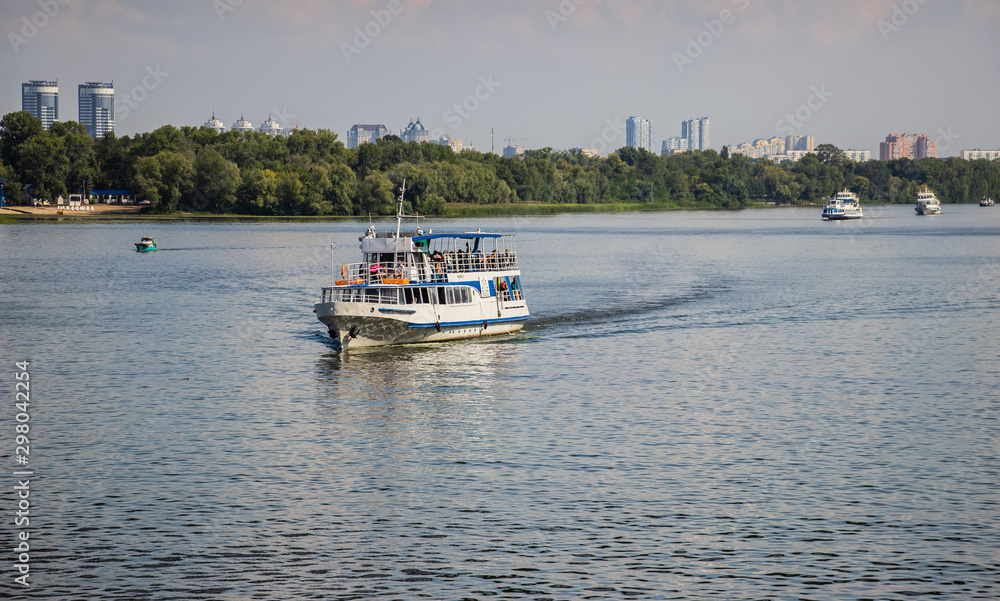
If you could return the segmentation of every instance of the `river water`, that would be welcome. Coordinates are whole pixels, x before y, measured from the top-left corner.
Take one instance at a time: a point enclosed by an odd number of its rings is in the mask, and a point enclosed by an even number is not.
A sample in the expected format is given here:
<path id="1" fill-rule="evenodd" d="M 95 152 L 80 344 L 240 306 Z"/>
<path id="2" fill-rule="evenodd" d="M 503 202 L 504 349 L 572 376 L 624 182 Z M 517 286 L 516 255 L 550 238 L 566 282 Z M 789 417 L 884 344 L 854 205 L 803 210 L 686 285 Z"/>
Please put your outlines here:
<path id="1" fill-rule="evenodd" d="M 213 222 L 41 223 L 0 225 L 0 324 L 6 391 L 0 421 L 4 493 L 4 587 L 18 597 L 37 599 L 835 599 L 996 599 L 1000 594 L 1000 322 L 1000 209 L 947 205 L 939 217 L 917 217 L 911 206 L 867 207 L 863 222 L 822 223 L 819 208 L 479 219 L 432 222 L 424 228 L 515 232 L 531 320 L 517 335 L 454 343 L 338 352 L 310 309 L 335 264 L 357 261 L 364 222 Z M 14 470 L 30 469 L 30 585 L 15 585 Z M 15 463 L 14 361 L 30 360 L 30 463 Z M 143 255 L 131 249 L 142 235 L 154 235 L 162 251 Z"/>

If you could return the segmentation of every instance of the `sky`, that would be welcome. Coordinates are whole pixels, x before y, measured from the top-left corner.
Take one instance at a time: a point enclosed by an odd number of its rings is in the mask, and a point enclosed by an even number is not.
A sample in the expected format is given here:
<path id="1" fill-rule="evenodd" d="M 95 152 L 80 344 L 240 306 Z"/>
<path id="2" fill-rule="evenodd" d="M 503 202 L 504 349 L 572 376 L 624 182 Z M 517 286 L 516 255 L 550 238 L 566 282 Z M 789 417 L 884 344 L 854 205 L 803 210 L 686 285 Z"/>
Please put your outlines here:
<path id="1" fill-rule="evenodd" d="M 500 151 L 508 142 L 530 148 L 594 148 L 605 154 L 625 144 L 624 120 L 633 115 L 651 120 L 656 153 L 665 138 L 680 135 L 680 121 L 703 116 L 711 120 L 711 148 L 785 135 L 813 135 L 816 143 L 877 152 L 888 133 L 925 133 L 937 142 L 938 156 L 957 156 L 961 149 L 1000 149 L 1000 0 L 300 0 L 283 2 L 258 0 L 4 0 L 1 4 L 0 114 L 21 110 L 20 83 L 32 80 L 59 80 L 61 120 L 78 120 L 77 84 L 87 81 L 115 81 L 117 135 L 133 135 L 167 125 L 202 125 L 214 114 L 229 127 L 242 115 L 258 126 L 270 116 L 283 125 L 333 130 L 342 141 L 353 123 L 381 123 L 396 134 L 417 118 L 435 135 L 448 134 L 481 151 Z"/>

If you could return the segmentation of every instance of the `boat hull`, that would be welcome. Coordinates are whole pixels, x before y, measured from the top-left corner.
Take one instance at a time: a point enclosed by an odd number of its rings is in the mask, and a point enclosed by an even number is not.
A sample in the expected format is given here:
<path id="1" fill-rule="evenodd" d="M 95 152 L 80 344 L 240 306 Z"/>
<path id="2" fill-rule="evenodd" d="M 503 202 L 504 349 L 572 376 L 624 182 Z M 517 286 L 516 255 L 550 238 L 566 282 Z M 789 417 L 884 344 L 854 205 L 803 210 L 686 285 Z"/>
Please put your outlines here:
<path id="1" fill-rule="evenodd" d="M 470 307 L 461 315 L 453 315 L 453 320 L 434 314 L 434 309 L 409 312 L 363 303 L 326 302 L 315 304 L 314 309 L 318 319 L 327 326 L 331 337 L 339 341 L 343 349 L 349 348 L 399 345 L 467 339 L 511 333 L 522 329 L 528 316 L 526 307 L 503 311 L 496 317 L 481 318 L 480 307 Z"/>
<path id="2" fill-rule="evenodd" d="M 938 215 L 941 213 L 941 209 L 939 207 L 933 208 L 918 207 L 914 209 L 918 215 Z"/>
<path id="3" fill-rule="evenodd" d="M 847 220 L 862 219 L 863 215 L 860 214 L 854 215 L 834 214 L 836 215 L 823 215 L 823 220 Z"/>

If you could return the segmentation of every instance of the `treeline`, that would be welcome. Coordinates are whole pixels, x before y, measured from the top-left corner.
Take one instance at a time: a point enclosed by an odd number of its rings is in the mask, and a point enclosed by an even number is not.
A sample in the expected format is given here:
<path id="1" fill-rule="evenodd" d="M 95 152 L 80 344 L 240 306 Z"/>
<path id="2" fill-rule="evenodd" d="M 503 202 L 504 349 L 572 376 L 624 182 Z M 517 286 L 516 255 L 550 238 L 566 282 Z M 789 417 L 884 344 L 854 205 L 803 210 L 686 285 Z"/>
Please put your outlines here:
<path id="1" fill-rule="evenodd" d="M 349 150 L 331 130 L 295 130 L 288 138 L 230 131 L 220 134 L 208 128 L 164 126 L 152 132 L 122 137 L 110 134 L 95 142 L 78 122 L 60 122 L 45 132 L 39 120 L 24 112 L 14 112 L 0 120 L 0 179 L 6 180 L 8 204 L 25 204 L 94 189 L 130 189 L 155 212 L 192 211 L 268 215 L 393 215 L 395 194 L 405 178 L 407 210 L 440 215 L 448 203 L 487 204 L 530 203 L 656 203 L 668 206 L 738 208 L 770 201 L 796 204 L 822 201 L 845 187 L 857 192 L 865 203 L 912 203 L 921 186 L 928 185 L 945 202 L 968 202 L 1000 193 L 1000 162 L 935 159 L 851 162 L 836 147 L 825 145 L 799 161 L 781 164 L 713 151 L 683 153 L 667 157 L 625 147 L 606 157 L 588 157 L 577 151 L 531 150 L 513 159 L 474 151 L 455 153 L 446 146 L 429 143 L 405 143 L 393 135 Z"/>

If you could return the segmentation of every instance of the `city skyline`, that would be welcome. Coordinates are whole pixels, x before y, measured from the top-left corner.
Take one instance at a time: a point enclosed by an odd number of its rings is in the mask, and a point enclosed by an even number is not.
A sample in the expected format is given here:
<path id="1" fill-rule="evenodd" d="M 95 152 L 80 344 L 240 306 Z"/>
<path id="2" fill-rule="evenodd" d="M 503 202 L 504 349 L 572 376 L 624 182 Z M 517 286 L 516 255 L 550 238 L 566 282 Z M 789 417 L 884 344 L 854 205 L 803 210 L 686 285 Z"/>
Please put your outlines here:
<path id="1" fill-rule="evenodd" d="M 810 133 L 820 142 L 877 152 L 886 132 L 927 131 L 940 157 L 957 156 L 961 149 L 1000 147 L 1000 127 L 990 100 L 1000 96 L 1000 81 L 992 76 L 1000 14 L 1000 2 L 961 0 L 948 4 L 903 0 L 848 0 L 835 4 L 786 1 L 716 0 L 692 2 L 564 0 L 525 5 L 481 5 L 460 0 L 301 2 L 289 7 L 224 0 L 160 4 L 105 0 L 95 4 L 58 0 L 52 3 L 13 2 L 0 5 L 0 16 L 9 29 L 0 64 L 13 82 L 115 80 L 116 133 L 130 136 L 168 124 L 200 126 L 213 110 L 227 123 L 242 113 L 261 123 L 269 113 L 278 124 L 333 130 L 342 141 L 354 123 L 391 123 L 393 132 L 419 114 L 432 140 L 447 134 L 487 151 L 492 130 L 496 139 L 519 138 L 526 147 L 615 149 L 625 145 L 625 119 L 639 114 L 663 133 L 691 115 L 712 115 L 712 149 L 756 138 Z M 0 96 L 3 114 L 21 109 L 17 86 L 7 85 Z M 61 119 L 73 118 L 73 107 L 62 106 Z M 658 151 L 662 136 L 652 141 Z"/>

